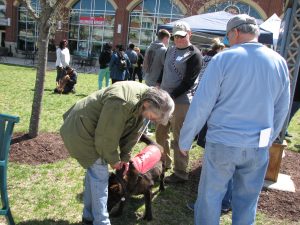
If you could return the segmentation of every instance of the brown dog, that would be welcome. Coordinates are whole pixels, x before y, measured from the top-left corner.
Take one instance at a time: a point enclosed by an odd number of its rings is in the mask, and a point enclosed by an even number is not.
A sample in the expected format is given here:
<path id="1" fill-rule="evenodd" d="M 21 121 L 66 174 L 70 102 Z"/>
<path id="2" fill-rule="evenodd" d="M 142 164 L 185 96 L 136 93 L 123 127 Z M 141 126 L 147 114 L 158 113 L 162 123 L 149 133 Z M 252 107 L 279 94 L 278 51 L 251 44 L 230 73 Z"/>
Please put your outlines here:
<path id="1" fill-rule="evenodd" d="M 110 214 L 113 216 L 121 216 L 126 200 L 132 195 L 136 195 L 143 194 L 145 201 L 145 213 L 143 219 L 152 220 L 152 208 L 151 204 L 153 195 L 152 190 L 153 185 L 154 187 L 154 181 L 160 180 L 160 184 L 159 191 L 164 191 L 164 176 L 165 170 L 163 157 L 161 157 L 161 160 L 154 165 L 154 167 L 144 174 L 141 174 L 135 167 L 133 162 L 131 161 L 129 165 L 128 171 L 124 174 L 125 166 L 122 170 L 116 171 L 116 174 L 112 173 L 109 178 L 108 195 L 108 200 L 107 207 L 109 212 L 119 203 L 117 210 L 113 213 Z M 150 139 L 150 138 L 143 134 L 140 141 L 141 141 L 148 145 L 155 145 L 156 147 L 159 146 Z"/>

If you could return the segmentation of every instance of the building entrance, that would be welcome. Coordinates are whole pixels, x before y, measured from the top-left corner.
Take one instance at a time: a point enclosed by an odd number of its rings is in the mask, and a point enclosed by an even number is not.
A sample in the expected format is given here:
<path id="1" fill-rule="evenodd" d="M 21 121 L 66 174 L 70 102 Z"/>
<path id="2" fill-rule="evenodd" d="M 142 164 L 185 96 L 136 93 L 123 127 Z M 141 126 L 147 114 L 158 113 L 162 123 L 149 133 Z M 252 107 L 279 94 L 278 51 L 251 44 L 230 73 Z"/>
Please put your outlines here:
<path id="1" fill-rule="evenodd" d="M 1 30 L 0 31 L 0 47 L 5 47 L 5 31 Z"/>

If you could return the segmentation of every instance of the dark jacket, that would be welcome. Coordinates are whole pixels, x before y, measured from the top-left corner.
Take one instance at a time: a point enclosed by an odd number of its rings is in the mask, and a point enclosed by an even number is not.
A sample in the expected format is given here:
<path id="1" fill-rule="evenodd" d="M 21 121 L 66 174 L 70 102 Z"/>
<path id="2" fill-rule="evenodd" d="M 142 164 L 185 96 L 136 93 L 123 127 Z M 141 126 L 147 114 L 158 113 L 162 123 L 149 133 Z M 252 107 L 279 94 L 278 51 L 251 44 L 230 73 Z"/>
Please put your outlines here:
<path id="1" fill-rule="evenodd" d="M 99 61 L 100 69 L 104 69 L 108 67 L 112 56 L 112 51 L 110 50 L 105 50 L 101 52 L 99 57 Z"/>
<path id="2" fill-rule="evenodd" d="M 140 53 L 138 53 L 137 67 L 137 68 L 141 68 L 142 65 L 144 61 L 144 56 Z"/>
<path id="3" fill-rule="evenodd" d="M 70 81 L 69 79 L 64 89 L 63 94 L 66 94 L 72 91 L 73 91 L 74 87 L 77 82 L 77 73 L 74 69 L 70 75 L 69 73 Z"/>

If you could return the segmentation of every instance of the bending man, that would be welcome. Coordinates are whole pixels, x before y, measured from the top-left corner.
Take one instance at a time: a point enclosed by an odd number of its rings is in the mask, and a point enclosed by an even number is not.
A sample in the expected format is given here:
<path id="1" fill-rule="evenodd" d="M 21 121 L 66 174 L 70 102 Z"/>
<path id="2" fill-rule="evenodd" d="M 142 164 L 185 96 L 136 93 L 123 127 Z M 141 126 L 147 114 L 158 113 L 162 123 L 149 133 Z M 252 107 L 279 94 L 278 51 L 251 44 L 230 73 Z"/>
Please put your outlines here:
<path id="1" fill-rule="evenodd" d="M 71 156 L 79 162 L 81 166 L 87 169 L 85 180 L 83 220 L 83 224 L 91 224 L 95 225 L 110 224 L 109 217 L 107 211 L 107 191 L 109 173 L 108 170 L 108 163 L 113 169 L 118 169 L 122 168 L 123 164 L 129 161 L 131 150 L 138 140 L 139 130 L 143 124 L 143 119 L 148 119 L 157 123 L 166 124 L 174 109 L 174 103 L 168 93 L 162 90 L 155 88 L 151 88 L 143 84 L 132 81 L 118 82 L 107 88 L 98 91 L 79 101 L 70 109 L 64 115 L 64 123 L 60 130 L 63 141 Z"/>

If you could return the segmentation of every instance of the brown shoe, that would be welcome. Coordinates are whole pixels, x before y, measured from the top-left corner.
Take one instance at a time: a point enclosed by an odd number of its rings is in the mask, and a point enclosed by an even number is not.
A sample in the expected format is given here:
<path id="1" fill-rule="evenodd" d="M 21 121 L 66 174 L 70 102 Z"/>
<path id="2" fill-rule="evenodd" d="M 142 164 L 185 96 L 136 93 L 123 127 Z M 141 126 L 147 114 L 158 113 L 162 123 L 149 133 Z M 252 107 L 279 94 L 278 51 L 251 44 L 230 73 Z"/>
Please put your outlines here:
<path id="1" fill-rule="evenodd" d="M 173 174 L 165 178 L 165 183 L 173 184 L 180 183 L 184 183 L 188 180 L 183 179 L 179 177 L 173 173 Z"/>

